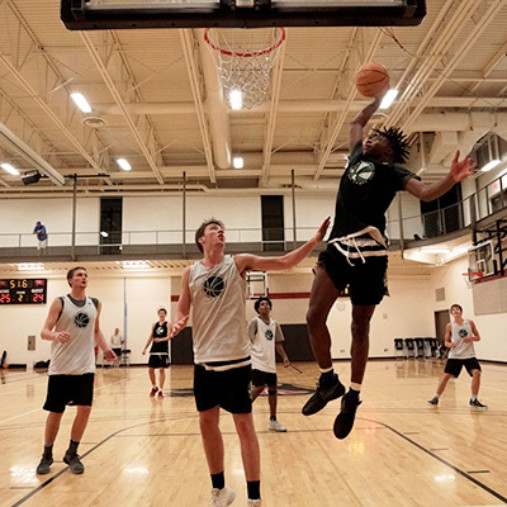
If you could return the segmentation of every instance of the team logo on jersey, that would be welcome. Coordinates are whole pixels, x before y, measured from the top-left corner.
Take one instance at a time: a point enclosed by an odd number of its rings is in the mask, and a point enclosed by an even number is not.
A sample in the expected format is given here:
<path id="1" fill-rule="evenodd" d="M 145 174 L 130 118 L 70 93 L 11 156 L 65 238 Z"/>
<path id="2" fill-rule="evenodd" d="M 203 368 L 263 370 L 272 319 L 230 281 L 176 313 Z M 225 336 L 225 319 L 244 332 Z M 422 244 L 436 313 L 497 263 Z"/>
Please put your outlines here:
<path id="1" fill-rule="evenodd" d="M 375 168 L 374 164 L 368 161 L 363 160 L 358 163 L 354 166 L 350 168 L 348 172 L 348 176 L 351 182 L 358 185 L 362 185 L 366 183 L 371 180 L 375 172 Z"/>
<path id="2" fill-rule="evenodd" d="M 86 328 L 90 321 L 88 314 L 79 312 L 75 315 L 74 320 L 75 325 L 80 328 Z"/>
<path id="3" fill-rule="evenodd" d="M 164 327 L 157 327 L 156 331 L 155 332 L 156 334 L 160 336 L 160 335 L 164 334 Z"/>
<path id="4" fill-rule="evenodd" d="M 220 276 L 211 276 L 205 280 L 203 285 L 203 289 L 206 295 L 210 298 L 214 298 L 218 297 L 222 295 L 226 287 L 225 280 Z"/>
<path id="5" fill-rule="evenodd" d="M 466 329 L 462 328 L 459 331 L 459 335 L 462 339 L 463 338 L 468 336 L 468 333 Z"/>
<path id="6" fill-rule="evenodd" d="M 269 329 L 267 329 L 265 333 L 265 338 L 270 341 L 273 340 L 274 336 L 272 331 Z"/>

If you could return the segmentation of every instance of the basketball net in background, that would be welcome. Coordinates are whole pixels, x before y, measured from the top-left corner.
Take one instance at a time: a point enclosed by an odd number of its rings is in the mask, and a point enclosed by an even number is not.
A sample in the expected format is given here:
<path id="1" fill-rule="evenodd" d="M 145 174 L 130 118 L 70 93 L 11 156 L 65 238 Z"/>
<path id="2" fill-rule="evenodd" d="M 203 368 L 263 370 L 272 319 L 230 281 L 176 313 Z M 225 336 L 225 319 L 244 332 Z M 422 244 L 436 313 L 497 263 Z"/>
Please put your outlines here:
<path id="1" fill-rule="evenodd" d="M 271 89 L 271 74 L 280 53 L 280 49 L 286 38 L 285 28 L 274 28 L 248 30 L 240 29 L 205 29 L 204 38 L 215 62 L 222 84 L 225 101 L 231 102 L 231 94 L 240 91 L 242 96 L 242 107 L 249 109 L 266 102 L 270 99 Z"/>

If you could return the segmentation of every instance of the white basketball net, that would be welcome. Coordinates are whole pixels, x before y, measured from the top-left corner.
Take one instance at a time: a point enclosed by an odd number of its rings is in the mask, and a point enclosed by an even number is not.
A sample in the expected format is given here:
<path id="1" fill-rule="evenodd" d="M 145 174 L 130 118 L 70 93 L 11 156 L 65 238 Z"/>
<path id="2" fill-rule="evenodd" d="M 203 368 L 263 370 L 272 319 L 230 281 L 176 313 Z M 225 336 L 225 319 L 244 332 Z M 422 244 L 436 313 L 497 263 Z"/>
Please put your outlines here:
<path id="1" fill-rule="evenodd" d="M 217 66 L 218 73 L 222 83 L 224 96 L 228 101 L 232 91 L 239 90 L 242 94 L 243 107 L 248 108 L 265 103 L 270 99 L 271 87 L 271 73 L 279 55 L 279 50 L 285 39 L 285 30 L 281 28 L 247 30 L 237 29 L 205 29 L 205 39 Z"/>

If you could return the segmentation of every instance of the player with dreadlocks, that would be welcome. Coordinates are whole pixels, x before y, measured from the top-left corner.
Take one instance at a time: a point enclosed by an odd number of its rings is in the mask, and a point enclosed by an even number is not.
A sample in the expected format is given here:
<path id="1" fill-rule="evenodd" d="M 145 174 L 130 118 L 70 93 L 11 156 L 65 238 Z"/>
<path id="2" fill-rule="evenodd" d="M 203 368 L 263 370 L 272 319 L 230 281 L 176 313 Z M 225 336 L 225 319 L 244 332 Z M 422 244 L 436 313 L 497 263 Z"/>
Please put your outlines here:
<path id="1" fill-rule="evenodd" d="M 426 185 L 421 182 L 419 177 L 401 165 L 408 159 L 409 147 L 406 136 L 397 128 L 375 129 L 363 143 L 363 132 L 367 123 L 380 104 L 381 97 L 377 97 L 351 121 L 349 139 L 351 154 L 344 174 L 341 179 L 336 204 L 335 219 L 326 250 L 320 254 L 310 297 L 307 321 L 312 348 L 321 373 L 316 391 L 303 408 L 302 413 L 309 416 L 319 411 L 330 401 L 342 396 L 341 409 L 333 425 L 336 438 L 343 439 L 350 433 L 354 422 L 356 410 L 360 403 L 359 397 L 368 357 L 369 341 L 369 323 L 376 307 L 387 293 L 386 278 L 388 245 L 385 233 L 385 214 L 397 191 L 405 190 L 421 200 L 428 202 L 442 195 L 472 173 L 476 164 L 467 156 L 461 162 L 457 151 L 448 174 L 438 182 Z M 345 394 L 345 389 L 333 369 L 331 354 L 331 338 L 326 323 L 329 312 L 338 296 L 348 285 L 352 308 L 351 382 L 349 391 Z"/>

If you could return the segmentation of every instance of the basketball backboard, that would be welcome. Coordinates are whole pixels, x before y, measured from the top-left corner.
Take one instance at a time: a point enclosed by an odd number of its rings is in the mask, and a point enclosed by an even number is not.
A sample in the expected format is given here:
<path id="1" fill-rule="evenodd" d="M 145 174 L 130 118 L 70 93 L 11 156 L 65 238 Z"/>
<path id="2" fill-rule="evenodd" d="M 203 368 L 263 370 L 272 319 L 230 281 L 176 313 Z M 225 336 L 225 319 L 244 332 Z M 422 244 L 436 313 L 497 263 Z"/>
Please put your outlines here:
<path id="1" fill-rule="evenodd" d="M 61 18 L 67 28 L 71 30 L 127 29 L 148 28 L 247 28 L 305 26 L 405 26 L 420 24 L 426 13 L 426 0 L 147 0 L 143 2 L 139 0 L 61 0 Z"/>
<path id="2" fill-rule="evenodd" d="M 493 247 L 491 239 L 486 241 L 482 242 L 468 250 L 469 262 L 469 280 L 471 281 L 495 274 L 496 272 L 495 258 L 493 252 Z"/>

